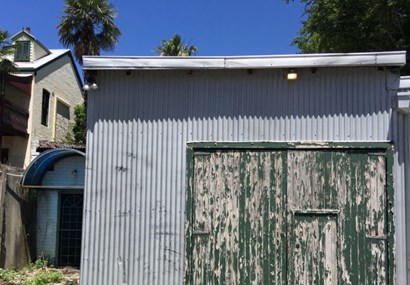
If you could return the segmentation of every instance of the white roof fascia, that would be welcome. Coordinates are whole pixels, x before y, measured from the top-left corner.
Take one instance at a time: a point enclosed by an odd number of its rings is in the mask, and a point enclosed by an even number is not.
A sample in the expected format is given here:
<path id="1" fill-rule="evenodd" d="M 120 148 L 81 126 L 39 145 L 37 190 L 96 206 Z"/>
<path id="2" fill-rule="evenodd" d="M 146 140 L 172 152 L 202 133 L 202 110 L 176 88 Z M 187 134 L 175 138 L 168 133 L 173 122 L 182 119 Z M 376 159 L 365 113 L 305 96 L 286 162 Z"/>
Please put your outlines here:
<path id="1" fill-rule="evenodd" d="M 410 89 L 410 76 L 404 76 L 400 77 L 400 80 L 399 89 Z"/>
<path id="2" fill-rule="evenodd" d="M 247 69 L 270 68 L 288 68 L 333 67 L 364 66 L 404 66 L 406 63 L 406 51 L 394 51 L 392 52 L 347 53 L 331 54 L 307 54 L 285 55 L 247 56 L 229 56 L 225 57 L 221 56 L 205 57 L 196 56 L 188 57 L 173 57 L 161 56 L 143 57 L 121 56 L 83 56 L 83 69 L 88 70 L 142 69 Z"/>
<path id="3" fill-rule="evenodd" d="M 410 114 L 410 76 L 401 76 L 400 79 L 399 87 L 397 95 L 398 101 L 398 110 L 402 113 L 406 114 Z"/>
<path id="4" fill-rule="evenodd" d="M 48 63 L 54 60 L 69 51 L 68 49 L 52 49 L 50 50 L 50 54 L 39 59 L 33 62 L 14 62 L 19 70 L 35 70 Z"/>

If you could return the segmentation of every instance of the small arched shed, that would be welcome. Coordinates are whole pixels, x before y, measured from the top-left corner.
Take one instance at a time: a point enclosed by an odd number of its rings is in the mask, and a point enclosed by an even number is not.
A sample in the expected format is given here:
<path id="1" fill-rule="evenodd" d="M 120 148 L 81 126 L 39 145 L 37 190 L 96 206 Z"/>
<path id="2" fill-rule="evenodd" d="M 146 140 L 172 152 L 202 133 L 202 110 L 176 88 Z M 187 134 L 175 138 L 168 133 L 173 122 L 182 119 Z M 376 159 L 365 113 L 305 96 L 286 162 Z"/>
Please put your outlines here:
<path id="1" fill-rule="evenodd" d="M 51 149 L 42 153 L 34 160 L 31 163 L 24 173 L 22 180 L 22 188 L 31 188 L 37 190 L 37 221 L 36 254 L 48 259 L 54 264 L 61 266 L 80 266 L 83 201 L 84 178 L 85 154 L 79 150 L 69 149 Z"/>

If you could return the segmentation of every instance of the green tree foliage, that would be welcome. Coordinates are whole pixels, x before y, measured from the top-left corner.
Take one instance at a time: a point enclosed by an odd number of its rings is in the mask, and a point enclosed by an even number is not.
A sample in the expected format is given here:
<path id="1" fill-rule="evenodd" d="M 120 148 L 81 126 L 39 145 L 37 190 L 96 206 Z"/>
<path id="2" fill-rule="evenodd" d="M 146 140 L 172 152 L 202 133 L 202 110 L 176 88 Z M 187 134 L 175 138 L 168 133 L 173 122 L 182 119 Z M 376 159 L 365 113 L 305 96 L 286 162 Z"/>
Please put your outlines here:
<path id="1" fill-rule="evenodd" d="M 160 46 L 156 47 L 154 50 L 158 55 L 165 56 L 189 56 L 196 55 L 198 51 L 198 49 L 196 46 L 187 44 L 183 42 L 181 36 L 177 34 L 176 34 L 168 40 L 163 40 Z"/>
<path id="2" fill-rule="evenodd" d="M 2 76 L 10 73 L 16 70 L 15 64 L 11 61 L 10 57 L 14 52 L 14 47 L 8 40 L 9 36 L 8 32 L 0 28 L 0 75 Z"/>
<path id="3" fill-rule="evenodd" d="M 298 35 L 293 42 L 303 53 L 339 52 L 356 52 L 381 51 L 406 50 L 410 59 L 410 0 L 300 0 L 305 6 L 305 20 L 301 22 L 303 25 Z M 286 0 L 287 3 L 293 0 Z"/>
<path id="4" fill-rule="evenodd" d="M 73 48 L 75 57 L 80 64 L 82 64 L 82 55 L 99 55 L 101 50 L 106 51 L 112 51 L 116 44 L 121 33 L 113 21 L 116 17 L 116 12 L 114 6 L 107 0 L 65 0 L 65 5 L 64 14 L 61 18 L 61 22 L 57 26 L 61 44 L 69 48 Z M 86 124 L 86 118 L 87 92 L 84 92 L 85 105 L 77 106 L 75 110 L 75 123 L 73 129 L 73 136 L 76 144 L 85 144 Z"/>
<path id="5" fill-rule="evenodd" d="M 85 104 L 80 104 L 75 107 L 74 112 L 75 116 L 73 130 L 73 134 L 74 142 L 78 144 L 85 144 L 86 142 L 86 121 L 87 119 L 86 108 Z"/>
<path id="6" fill-rule="evenodd" d="M 64 14 L 61 18 L 61 22 L 57 26 L 61 44 L 67 47 L 73 48 L 75 57 L 81 65 L 82 63 L 82 55 L 99 55 L 101 50 L 105 51 L 109 51 L 113 50 L 121 33 L 115 24 L 116 12 L 112 4 L 109 3 L 108 0 L 65 0 L 65 5 Z"/>

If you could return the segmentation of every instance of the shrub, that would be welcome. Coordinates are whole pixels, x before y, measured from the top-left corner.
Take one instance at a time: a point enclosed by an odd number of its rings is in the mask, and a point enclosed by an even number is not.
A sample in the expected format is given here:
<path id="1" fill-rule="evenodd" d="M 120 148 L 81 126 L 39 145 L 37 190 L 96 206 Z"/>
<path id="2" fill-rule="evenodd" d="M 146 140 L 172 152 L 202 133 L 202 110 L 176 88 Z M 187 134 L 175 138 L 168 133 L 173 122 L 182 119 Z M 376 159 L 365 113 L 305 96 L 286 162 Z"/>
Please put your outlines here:
<path id="1" fill-rule="evenodd" d="M 64 277 L 62 273 L 57 271 L 50 271 L 46 272 L 41 272 L 36 275 L 33 279 L 25 281 L 23 285 L 44 285 L 56 283 L 61 281 Z"/>
<path id="2" fill-rule="evenodd" d="M 18 274 L 17 272 L 13 270 L 9 270 L 1 268 L 0 269 L 0 279 L 8 282 L 14 280 Z"/>

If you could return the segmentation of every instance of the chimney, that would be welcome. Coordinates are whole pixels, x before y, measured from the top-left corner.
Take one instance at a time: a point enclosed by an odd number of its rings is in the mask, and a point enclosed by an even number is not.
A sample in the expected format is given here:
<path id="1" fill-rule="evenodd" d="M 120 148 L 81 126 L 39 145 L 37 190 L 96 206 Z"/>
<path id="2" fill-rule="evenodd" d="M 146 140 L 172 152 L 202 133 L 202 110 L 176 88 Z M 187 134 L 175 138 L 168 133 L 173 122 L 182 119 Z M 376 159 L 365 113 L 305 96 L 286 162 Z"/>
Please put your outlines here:
<path id="1" fill-rule="evenodd" d="M 29 33 L 31 33 L 31 28 L 28 26 L 24 28 L 24 32 L 25 31 Z"/>

